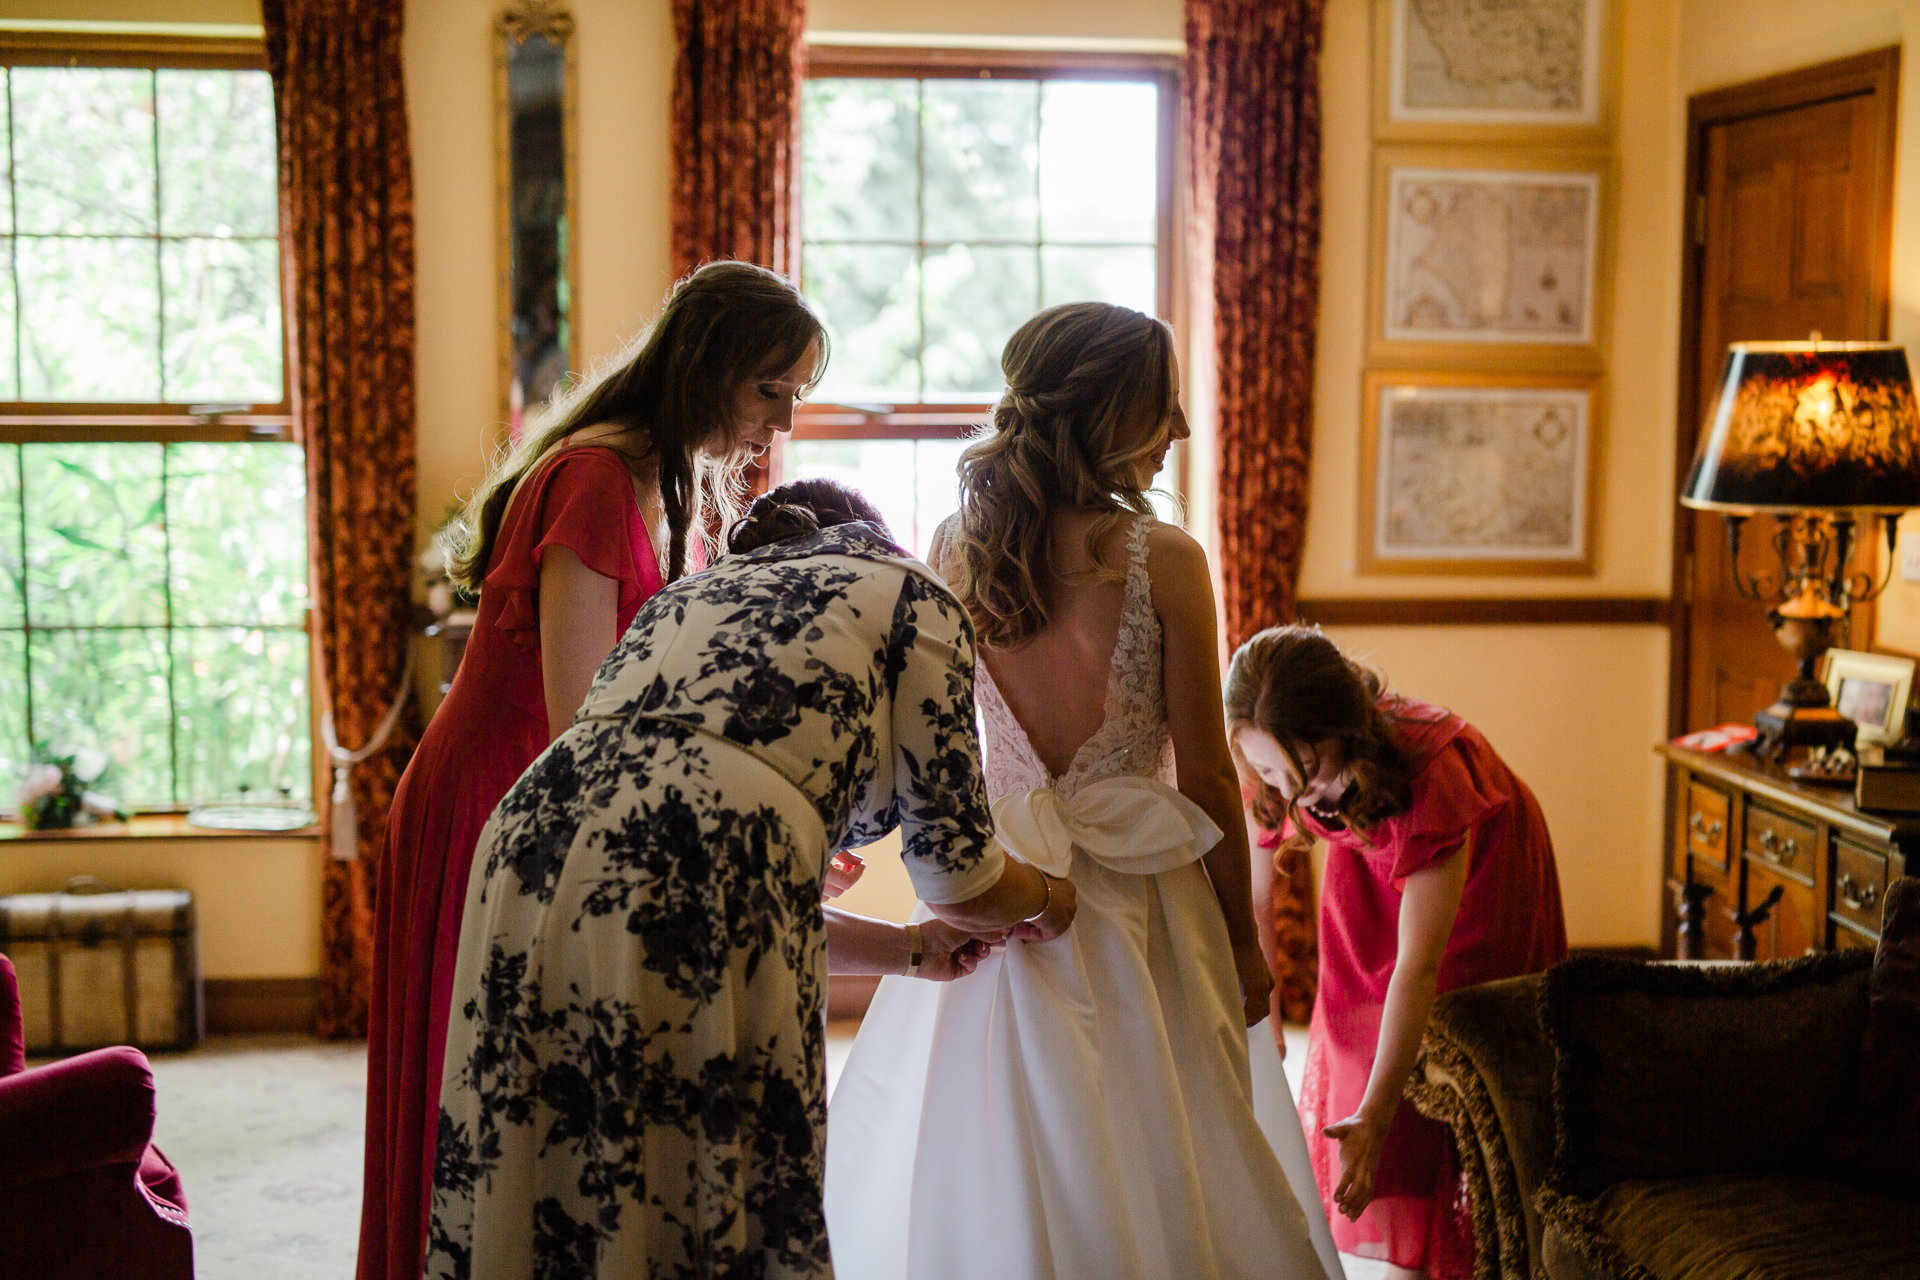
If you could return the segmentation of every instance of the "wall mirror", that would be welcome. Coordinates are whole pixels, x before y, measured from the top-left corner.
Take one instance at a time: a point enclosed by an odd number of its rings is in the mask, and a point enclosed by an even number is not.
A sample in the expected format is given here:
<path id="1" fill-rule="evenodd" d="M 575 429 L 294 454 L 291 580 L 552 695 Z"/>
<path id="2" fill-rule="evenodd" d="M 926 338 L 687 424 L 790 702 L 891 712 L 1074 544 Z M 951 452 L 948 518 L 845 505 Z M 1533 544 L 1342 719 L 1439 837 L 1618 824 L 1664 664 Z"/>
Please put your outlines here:
<path id="1" fill-rule="evenodd" d="M 516 0 L 496 21 L 496 176 L 499 237 L 500 384 L 509 436 L 517 441 L 523 422 L 537 416 L 574 362 L 577 315 L 575 63 L 572 13 L 550 0 Z"/>

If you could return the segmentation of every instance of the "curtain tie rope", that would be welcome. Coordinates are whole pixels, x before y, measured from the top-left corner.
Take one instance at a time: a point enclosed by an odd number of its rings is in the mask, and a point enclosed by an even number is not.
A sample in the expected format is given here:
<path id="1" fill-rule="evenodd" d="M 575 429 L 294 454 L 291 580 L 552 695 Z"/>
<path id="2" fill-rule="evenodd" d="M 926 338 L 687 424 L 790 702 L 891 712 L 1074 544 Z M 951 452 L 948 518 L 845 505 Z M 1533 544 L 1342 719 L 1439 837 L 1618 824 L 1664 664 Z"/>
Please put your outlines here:
<path id="1" fill-rule="evenodd" d="M 417 638 L 409 637 L 399 691 L 366 744 L 357 750 L 344 750 L 337 741 L 331 708 L 323 713 L 320 728 L 321 738 L 333 767 L 333 787 L 330 804 L 331 854 L 336 861 L 348 862 L 356 860 L 359 854 L 359 839 L 357 805 L 350 786 L 351 769 L 383 749 L 397 725 L 402 711 L 412 693 Z"/>

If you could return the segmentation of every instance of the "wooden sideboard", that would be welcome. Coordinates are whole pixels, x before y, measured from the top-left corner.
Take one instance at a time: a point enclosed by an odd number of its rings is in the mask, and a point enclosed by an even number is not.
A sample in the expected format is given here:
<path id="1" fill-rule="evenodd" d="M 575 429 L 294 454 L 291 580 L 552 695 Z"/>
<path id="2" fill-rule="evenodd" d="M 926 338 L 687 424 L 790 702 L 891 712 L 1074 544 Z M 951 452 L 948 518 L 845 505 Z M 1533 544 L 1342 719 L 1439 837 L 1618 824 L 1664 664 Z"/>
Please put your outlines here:
<path id="1" fill-rule="evenodd" d="M 1855 807 L 1850 789 L 1812 786 L 1789 779 L 1783 768 L 1747 754 L 1702 753 L 1664 744 L 1657 749 L 1667 762 L 1667 831 L 1664 867 L 1668 892 L 1663 917 L 1663 954 L 1688 958 L 1783 960 L 1816 950 L 1877 944 L 1885 887 L 1920 856 L 1920 815 L 1872 813 Z"/>

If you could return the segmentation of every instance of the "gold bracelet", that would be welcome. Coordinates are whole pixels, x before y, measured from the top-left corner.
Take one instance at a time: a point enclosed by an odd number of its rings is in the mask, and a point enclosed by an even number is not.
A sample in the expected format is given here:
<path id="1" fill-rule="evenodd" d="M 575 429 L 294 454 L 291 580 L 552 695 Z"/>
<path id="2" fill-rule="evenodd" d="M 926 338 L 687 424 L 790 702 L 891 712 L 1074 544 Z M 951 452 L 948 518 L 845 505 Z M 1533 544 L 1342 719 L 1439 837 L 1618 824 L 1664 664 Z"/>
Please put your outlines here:
<path id="1" fill-rule="evenodd" d="M 924 959 L 924 947 L 922 931 L 918 924 L 909 923 L 905 925 L 910 951 L 909 961 L 904 976 L 916 977 Z"/>
<path id="2" fill-rule="evenodd" d="M 1051 905 L 1051 886 L 1054 879 L 1043 872 L 1039 873 L 1042 877 L 1045 895 L 1041 908 L 1031 915 L 1021 920 L 1020 924 L 1029 924 L 1044 916 Z"/>

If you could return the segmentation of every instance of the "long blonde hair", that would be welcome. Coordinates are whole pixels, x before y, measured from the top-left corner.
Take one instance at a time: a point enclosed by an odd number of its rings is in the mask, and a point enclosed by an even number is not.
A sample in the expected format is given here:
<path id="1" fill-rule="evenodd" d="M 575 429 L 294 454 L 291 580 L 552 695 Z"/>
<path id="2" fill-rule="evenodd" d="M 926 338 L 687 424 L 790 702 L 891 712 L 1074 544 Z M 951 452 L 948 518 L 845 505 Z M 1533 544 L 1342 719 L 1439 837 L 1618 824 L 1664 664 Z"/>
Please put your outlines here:
<path id="1" fill-rule="evenodd" d="M 789 369 L 815 343 L 820 353 L 811 382 L 816 382 L 826 366 L 829 349 L 825 328 L 792 282 L 777 272 L 745 262 L 723 261 L 704 265 L 674 284 L 656 321 L 613 360 L 555 400 L 540 426 L 499 458 L 451 531 L 453 580 L 475 591 L 481 587 L 507 505 L 517 483 L 577 429 L 601 423 L 619 424 L 627 431 L 594 443 L 617 451 L 636 474 L 653 462 L 670 530 L 666 574 L 670 581 L 686 573 L 689 536 L 703 531 L 702 508 L 711 501 L 723 527 L 737 516 L 743 489 L 744 454 L 712 461 L 702 449 L 729 428 L 730 399 L 741 385 Z"/>
<path id="2" fill-rule="evenodd" d="M 1101 540 L 1127 514 L 1151 511 L 1136 466 L 1167 442 L 1176 405 L 1173 332 L 1161 321 L 1129 308 L 1085 301 L 1046 309 L 1027 322 L 1008 340 L 1001 361 L 1007 389 L 994 408 L 992 427 L 960 457 L 960 509 L 944 545 L 942 571 L 973 618 L 981 644 L 1014 649 L 1046 628 L 1051 617 L 1045 584 L 1052 566 L 1051 515 L 1062 509 L 1093 509 L 1099 513 L 1087 529 L 1086 546 L 1097 578 L 1118 578 L 1125 571 L 1101 558 Z M 1150 411 L 1154 426 L 1141 432 L 1140 421 Z"/>

